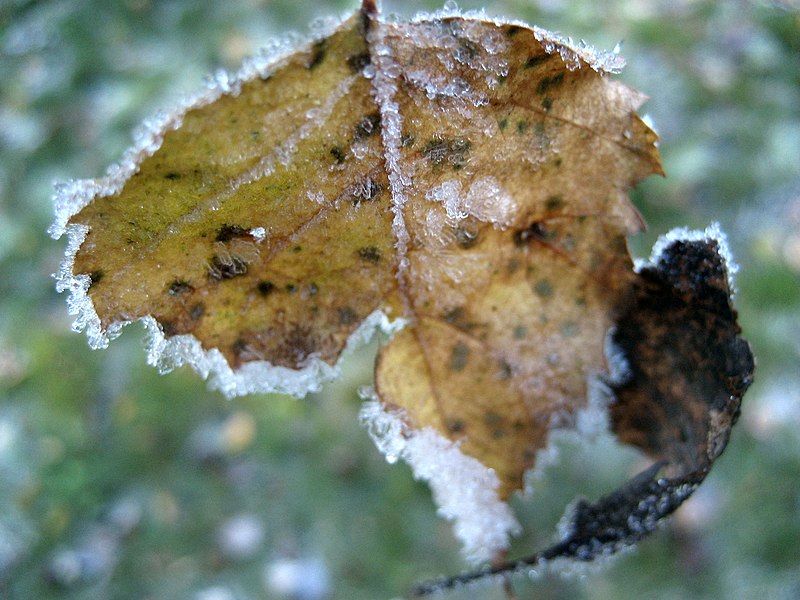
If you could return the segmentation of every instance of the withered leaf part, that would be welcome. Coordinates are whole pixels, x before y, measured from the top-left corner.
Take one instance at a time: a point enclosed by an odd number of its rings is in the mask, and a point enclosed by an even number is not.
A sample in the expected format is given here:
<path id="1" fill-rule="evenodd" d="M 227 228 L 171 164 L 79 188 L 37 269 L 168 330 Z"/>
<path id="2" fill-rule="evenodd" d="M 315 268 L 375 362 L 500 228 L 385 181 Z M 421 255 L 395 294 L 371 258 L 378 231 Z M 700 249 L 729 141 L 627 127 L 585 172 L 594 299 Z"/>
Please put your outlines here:
<path id="1" fill-rule="evenodd" d="M 560 542 L 531 556 L 474 572 L 424 583 L 416 588 L 413 595 L 423 596 L 488 576 L 521 570 L 556 558 L 589 561 L 634 544 L 656 529 L 660 520 L 672 513 L 696 490 L 726 446 L 740 411 L 742 396 L 753 381 L 754 359 L 747 341 L 742 338 L 732 302 L 726 263 L 715 235 L 692 236 L 667 243 L 655 264 L 642 268 L 633 284 L 634 292 L 631 302 L 614 327 L 613 342 L 628 365 L 625 379 L 610 383 L 616 400 L 611 405 L 613 429 L 621 440 L 639 447 L 656 460 L 652 466 L 594 504 L 581 499 L 573 509 Z"/>
<path id="2" fill-rule="evenodd" d="M 748 343 L 740 335 L 736 312 L 732 305 L 725 263 L 719 252 L 717 239 L 707 238 L 695 240 L 676 240 L 666 247 L 656 265 L 641 269 L 634 286 L 634 302 L 616 325 L 613 341 L 627 359 L 630 371 L 626 379 L 612 385 L 617 400 L 610 407 L 613 430 L 621 441 L 637 446 L 656 459 L 667 461 L 673 476 L 708 469 L 727 444 L 732 426 L 738 418 L 742 396 L 752 382 L 754 359 Z"/>
<path id="3" fill-rule="evenodd" d="M 155 331 L 154 362 L 191 363 L 203 374 L 216 373 L 226 394 L 279 390 L 302 394 L 330 372 L 354 332 L 373 315 L 383 314 L 409 323 L 379 352 L 375 388 L 385 406 L 402 409 L 410 429 L 433 428 L 497 474 L 501 499 L 517 488 L 553 426 L 567 425 L 586 402 L 588 377 L 604 369 L 603 338 L 629 296 L 633 275 L 625 237 L 643 226 L 626 193 L 643 177 L 660 171 L 655 135 L 635 113 L 644 96 L 605 75 L 619 66 L 539 29 L 450 15 L 389 24 L 378 17 L 373 2 L 364 2 L 362 9 L 327 36 L 269 66 L 217 86 L 218 93 L 187 107 L 107 178 L 63 191 L 75 255 L 60 276 L 59 288 L 73 290 L 73 306 L 101 344 L 124 323 L 145 318 Z"/>

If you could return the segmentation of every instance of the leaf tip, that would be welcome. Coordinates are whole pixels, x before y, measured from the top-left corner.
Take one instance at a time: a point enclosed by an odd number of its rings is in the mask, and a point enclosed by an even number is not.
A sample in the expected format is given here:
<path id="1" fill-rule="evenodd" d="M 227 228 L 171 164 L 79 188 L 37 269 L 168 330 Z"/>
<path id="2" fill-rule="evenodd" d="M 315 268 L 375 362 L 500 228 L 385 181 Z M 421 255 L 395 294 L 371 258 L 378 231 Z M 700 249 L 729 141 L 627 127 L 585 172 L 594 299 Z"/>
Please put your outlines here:
<path id="1" fill-rule="evenodd" d="M 379 3 L 375 0 L 362 0 L 361 11 L 363 14 L 371 18 L 376 18 L 380 12 L 379 7 Z"/>

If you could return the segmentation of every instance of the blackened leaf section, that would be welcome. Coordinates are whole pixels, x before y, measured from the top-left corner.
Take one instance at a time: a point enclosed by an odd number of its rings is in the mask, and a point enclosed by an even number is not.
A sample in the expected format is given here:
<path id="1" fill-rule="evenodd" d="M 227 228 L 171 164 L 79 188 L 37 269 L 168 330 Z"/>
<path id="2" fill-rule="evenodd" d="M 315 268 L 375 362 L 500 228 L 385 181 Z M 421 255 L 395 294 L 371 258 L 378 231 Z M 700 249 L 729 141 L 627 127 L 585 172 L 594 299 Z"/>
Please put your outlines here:
<path id="1" fill-rule="evenodd" d="M 726 268 L 715 240 L 676 241 L 666 248 L 657 264 L 641 270 L 634 289 L 635 299 L 629 311 L 618 322 L 613 341 L 627 359 L 630 372 L 628 380 L 613 386 L 617 400 L 611 407 L 612 427 L 622 441 L 637 446 L 658 460 L 668 461 L 676 472 L 685 473 L 710 467 L 727 443 L 731 428 L 738 417 L 742 395 L 753 380 L 754 360 L 748 343 L 741 338 L 736 313 L 731 304 Z"/>
<path id="2" fill-rule="evenodd" d="M 714 239 L 690 241 L 676 240 L 666 247 L 657 263 L 641 270 L 634 284 L 631 303 L 618 320 L 612 341 L 626 358 L 629 370 L 627 379 L 609 384 L 616 398 L 611 407 L 613 429 L 622 441 L 637 446 L 656 459 L 656 463 L 609 495 L 593 503 L 580 499 L 572 510 L 562 539 L 552 546 L 523 559 L 507 562 L 465 574 L 423 583 L 412 592 L 418 598 L 486 577 L 523 570 L 558 557 L 587 562 L 638 542 L 657 528 L 659 521 L 676 510 L 702 482 L 728 442 L 730 432 L 739 415 L 742 396 L 753 380 L 754 359 L 748 343 L 740 335 L 736 312 L 732 306 L 725 262 Z"/>

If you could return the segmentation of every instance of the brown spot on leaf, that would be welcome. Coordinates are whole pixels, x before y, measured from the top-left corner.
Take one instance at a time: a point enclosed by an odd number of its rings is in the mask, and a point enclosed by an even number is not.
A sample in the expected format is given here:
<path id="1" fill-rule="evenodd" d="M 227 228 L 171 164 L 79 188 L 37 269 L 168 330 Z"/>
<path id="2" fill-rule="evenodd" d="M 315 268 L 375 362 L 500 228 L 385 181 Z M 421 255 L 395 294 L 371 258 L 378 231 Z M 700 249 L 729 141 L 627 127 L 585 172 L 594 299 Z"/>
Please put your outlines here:
<path id="1" fill-rule="evenodd" d="M 328 39 L 326 38 L 316 42 L 312 45 L 311 52 L 307 68 L 311 70 L 316 68 L 324 61 L 327 51 L 327 47 Z"/>
<path id="2" fill-rule="evenodd" d="M 203 303 L 195 303 L 190 309 L 189 313 L 189 317 L 192 321 L 196 321 L 200 319 L 205 313 L 205 307 Z"/>
<path id="3" fill-rule="evenodd" d="M 104 271 L 99 269 L 90 272 L 89 275 L 90 282 L 89 285 L 90 288 L 94 286 L 100 282 L 104 276 Z"/>
<path id="4" fill-rule="evenodd" d="M 525 69 L 529 69 L 537 67 L 548 61 L 552 55 L 546 53 L 542 53 L 531 56 L 527 59 L 523 66 Z"/>
<path id="5" fill-rule="evenodd" d="M 178 332 L 174 324 L 171 320 L 161 318 L 158 322 L 162 332 L 165 337 L 171 337 L 177 334 Z"/>
<path id="6" fill-rule="evenodd" d="M 215 241 L 224 243 L 230 241 L 235 238 L 250 237 L 248 230 L 239 225 L 233 224 L 223 224 L 218 230 L 215 237 Z"/>
<path id="7" fill-rule="evenodd" d="M 468 139 L 462 138 L 446 138 L 437 136 L 427 142 L 423 150 L 423 154 L 432 166 L 448 165 L 456 169 L 460 169 L 466 164 L 471 147 L 471 143 Z"/>
<path id="8" fill-rule="evenodd" d="M 186 281 L 181 279 L 177 279 L 170 283 L 167 291 L 169 295 L 178 296 L 194 290 L 193 286 Z"/>
<path id="9" fill-rule="evenodd" d="M 542 95 L 549 91 L 553 88 L 556 88 L 560 86 L 564 79 L 564 73 L 559 73 L 551 77 L 545 78 L 540 81 L 537 87 L 537 94 Z"/>
<path id="10" fill-rule="evenodd" d="M 347 63 L 353 73 L 358 73 L 362 71 L 365 67 L 371 63 L 371 58 L 369 52 L 363 52 L 348 56 L 346 60 Z"/>
<path id="11" fill-rule="evenodd" d="M 553 293 L 553 287 L 550 281 L 546 279 L 543 279 L 536 282 L 533 287 L 534 292 L 541 298 L 548 298 L 552 297 Z"/>
<path id="12" fill-rule="evenodd" d="M 459 419 L 450 418 L 446 421 L 445 425 L 450 432 L 454 434 L 458 434 L 462 433 L 465 429 L 465 424 L 463 420 Z"/>
<path id="13" fill-rule="evenodd" d="M 378 133 L 380 129 L 380 114 L 376 112 L 361 118 L 354 128 L 354 140 L 359 141 Z"/>
<path id="14" fill-rule="evenodd" d="M 346 158 L 346 154 L 342 148 L 338 146 L 331 147 L 329 152 L 334 159 L 337 164 L 343 164 Z"/>
<path id="15" fill-rule="evenodd" d="M 451 371 L 460 372 L 464 370 L 468 362 L 470 353 L 469 347 L 464 342 L 457 342 L 452 349 L 448 366 Z"/>
<path id="16" fill-rule="evenodd" d="M 547 237 L 547 233 L 542 223 L 540 222 L 533 222 L 527 227 L 521 230 L 515 231 L 513 235 L 514 242 L 517 247 L 523 247 L 534 241 L 544 241 Z"/>
<path id="17" fill-rule="evenodd" d="M 223 258 L 219 255 L 214 255 L 211 260 L 208 270 L 208 276 L 210 280 L 215 281 L 228 280 L 247 274 L 247 264 L 241 258 L 234 256 L 227 256 Z"/>
<path id="18" fill-rule="evenodd" d="M 265 297 L 271 294 L 275 290 L 275 286 L 273 282 L 268 280 L 259 281 L 256 287 L 257 290 L 260 295 Z"/>
<path id="19" fill-rule="evenodd" d="M 353 201 L 356 205 L 362 201 L 369 201 L 374 199 L 381 194 L 383 190 L 382 186 L 371 177 L 367 176 L 360 182 L 352 187 L 351 193 L 353 197 Z"/>
<path id="20" fill-rule="evenodd" d="M 338 309 L 338 320 L 340 325 L 344 325 L 346 326 L 354 324 L 358 319 L 358 314 L 352 307 L 346 306 Z"/>
<path id="21" fill-rule="evenodd" d="M 455 235 L 457 244 L 464 249 L 468 249 L 473 247 L 479 242 L 479 231 L 460 225 L 455 228 Z"/>
<path id="22" fill-rule="evenodd" d="M 552 195 L 547 198 L 545 203 L 545 207 L 548 212 L 553 212 L 558 210 L 562 208 L 565 204 L 563 197 L 560 195 Z"/>
<path id="23" fill-rule="evenodd" d="M 358 254 L 359 258 L 365 261 L 375 264 L 379 263 L 381 260 L 381 254 L 380 249 L 375 246 L 367 246 L 358 249 Z"/>

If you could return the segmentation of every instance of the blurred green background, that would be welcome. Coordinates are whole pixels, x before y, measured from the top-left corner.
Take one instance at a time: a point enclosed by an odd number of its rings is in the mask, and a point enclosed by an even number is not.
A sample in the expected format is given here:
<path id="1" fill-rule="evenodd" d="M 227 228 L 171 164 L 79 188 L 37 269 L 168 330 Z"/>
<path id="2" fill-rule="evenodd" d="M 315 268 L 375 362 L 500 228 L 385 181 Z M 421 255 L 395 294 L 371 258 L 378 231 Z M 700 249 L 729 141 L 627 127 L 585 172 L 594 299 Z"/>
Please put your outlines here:
<path id="1" fill-rule="evenodd" d="M 64 298 L 55 294 L 52 277 L 65 247 L 44 234 L 51 219 L 50 194 L 54 180 L 97 176 L 129 146 L 131 129 L 148 115 L 201 85 L 203 76 L 220 66 L 231 69 L 272 37 L 288 30 L 304 31 L 315 17 L 351 11 L 352 2 L 137 0 L 0 0 L 0 598 L 245 600 L 258 598 L 377 599 L 401 595 L 413 581 L 465 568 L 448 524 L 437 517 L 427 487 L 414 481 L 405 465 L 387 465 L 357 422 L 357 387 L 370 382 L 373 347 L 351 357 L 343 380 L 304 400 L 258 396 L 226 401 L 186 369 L 163 377 L 144 363 L 140 326 L 133 326 L 106 351 L 90 351 L 83 336 L 71 333 Z M 631 246 L 644 257 L 656 236 L 677 225 L 700 227 L 719 220 L 741 267 L 737 277 L 739 318 L 758 358 L 757 376 L 730 444 L 705 484 L 666 526 L 632 552 L 591 569 L 555 568 L 513 580 L 519 598 L 568 599 L 681 598 L 800 599 L 800 84 L 800 12 L 793 2 L 688 0 L 641 0 L 618 2 L 508 0 L 487 4 L 487 12 L 525 20 L 608 49 L 621 40 L 628 65 L 621 78 L 653 97 L 646 107 L 659 132 L 667 178 L 651 178 L 633 194 L 651 229 Z M 588 446 L 564 440 L 560 460 L 535 480 L 533 496 L 513 501 L 526 530 L 511 553 L 520 556 L 551 541 L 564 508 L 578 493 L 597 498 L 643 465 L 635 453 L 603 437 Z M 505 598 L 496 584 L 449 593 L 448 598 Z M 408 16 L 435 3 L 394 1 L 384 7 Z"/>

